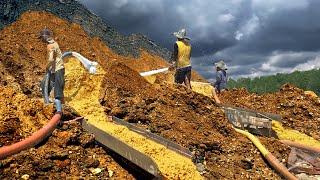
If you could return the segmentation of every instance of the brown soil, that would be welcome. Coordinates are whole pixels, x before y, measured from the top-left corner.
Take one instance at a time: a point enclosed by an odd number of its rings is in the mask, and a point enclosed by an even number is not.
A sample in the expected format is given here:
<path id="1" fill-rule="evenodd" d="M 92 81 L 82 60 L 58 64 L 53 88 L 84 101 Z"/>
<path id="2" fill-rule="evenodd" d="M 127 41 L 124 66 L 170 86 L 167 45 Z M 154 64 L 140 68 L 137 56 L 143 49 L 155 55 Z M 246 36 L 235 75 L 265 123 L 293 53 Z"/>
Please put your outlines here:
<path id="1" fill-rule="evenodd" d="M 47 63 L 47 59 L 46 44 L 40 41 L 38 35 L 41 30 L 46 27 L 50 29 L 54 32 L 55 38 L 59 44 L 62 51 L 74 51 L 79 53 L 90 59 L 98 61 L 101 64 L 105 64 L 110 60 L 117 60 L 131 67 L 137 71 L 146 71 L 160 68 L 167 67 L 168 63 L 163 59 L 157 56 L 148 53 L 142 50 L 141 55 L 138 60 L 132 57 L 127 57 L 121 56 L 113 52 L 98 38 L 90 38 L 78 24 L 70 23 L 58 18 L 51 14 L 44 12 L 26 12 L 16 22 L 11 25 L 4 28 L 0 34 L 0 62 L 1 60 L 0 72 L 1 76 L 6 76 L 11 75 L 15 80 L 6 80 L 1 78 L 0 83 L 6 85 L 13 81 L 19 84 L 23 93 L 31 97 L 40 97 L 39 86 L 39 82 L 44 74 L 44 69 Z M 201 79 L 201 77 L 194 72 L 195 79 Z"/>
<path id="2" fill-rule="evenodd" d="M 190 149 L 196 156 L 194 163 L 205 162 L 208 173 L 204 175 L 208 178 L 263 178 L 280 178 L 277 174 L 270 169 L 252 143 L 244 137 L 236 133 L 226 119 L 223 113 L 214 103 L 210 98 L 196 93 L 187 93 L 184 86 L 165 84 L 151 86 L 145 79 L 139 76 L 139 74 L 128 67 L 116 62 L 106 69 L 106 74 L 103 86 L 104 90 L 101 94 L 101 103 L 105 108 L 105 112 L 109 115 L 113 115 L 126 120 L 132 123 L 136 123 L 140 126 L 171 140 L 176 142 L 185 147 Z M 280 161 L 286 160 L 289 152 L 289 148 L 270 138 L 266 138 L 262 141 L 275 155 Z"/>
<path id="3" fill-rule="evenodd" d="M 25 95 L 17 92 L 12 88 L 0 87 L 0 142 L 1 146 L 11 144 L 18 141 L 22 138 L 24 138 L 30 135 L 39 129 L 51 118 L 53 110 L 52 106 L 45 107 L 40 100 L 30 99 Z"/>
<path id="4" fill-rule="evenodd" d="M 225 92 L 221 94 L 220 98 L 223 103 L 230 104 L 235 106 L 248 108 L 258 110 L 264 112 L 274 113 L 282 115 L 283 126 L 294 129 L 304 133 L 320 141 L 320 98 L 312 97 L 304 94 L 304 91 L 291 85 L 287 84 L 282 86 L 279 92 L 260 95 L 250 93 L 245 89 L 233 89 Z"/>
<path id="5" fill-rule="evenodd" d="M 8 158 L 0 162 L 0 179 L 20 179 L 24 175 L 28 175 L 30 179 L 64 179 L 68 178 L 77 179 L 99 179 L 108 177 L 112 177 L 114 179 L 133 179 L 135 178 L 131 175 L 117 163 L 113 159 L 104 149 L 94 144 L 94 137 L 81 129 L 81 125 L 76 122 L 71 124 L 66 124 L 54 131 L 53 134 L 44 144 L 37 148 L 33 148 Z M 95 174 L 92 171 L 97 168 L 102 169 L 101 173 Z"/>

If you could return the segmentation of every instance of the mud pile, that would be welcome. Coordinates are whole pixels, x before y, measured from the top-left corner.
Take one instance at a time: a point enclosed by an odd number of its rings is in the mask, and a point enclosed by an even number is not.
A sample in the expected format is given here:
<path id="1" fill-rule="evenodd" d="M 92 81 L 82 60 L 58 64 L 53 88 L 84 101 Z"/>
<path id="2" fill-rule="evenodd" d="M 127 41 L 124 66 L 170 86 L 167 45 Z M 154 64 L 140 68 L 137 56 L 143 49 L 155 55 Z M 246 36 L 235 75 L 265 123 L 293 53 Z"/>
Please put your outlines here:
<path id="1" fill-rule="evenodd" d="M 305 94 L 304 91 L 291 85 L 287 84 L 281 87 L 280 91 L 273 93 L 266 94 L 262 95 L 252 94 L 248 92 L 244 89 L 233 89 L 225 92 L 219 97 L 223 103 L 229 104 L 240 107 L 244 107 L 253 109 L 265 112 L 280 114 L 282 116 L 283 126 L 294 129 L 304 133 L 314 138 L 315 139 L 320 140 L 320 99 L 315 97 L 310 96 Z"/>
<path id="2" fill-rule="evenodd" d="M 0 81 L 1 84 L 12 86 L 14 82 L 17 89 L 21 89 L 23 93 L 31 97 L 40 97 L 39 82 L 44 74 L 44 70 L 47 63 L 47 55 L 46 44 L 40 41 L 38 35 L 41 30 L 46 27 L 54 31 L 55 38 L 63 52 L 70 51 L 75 51 L 90 59 L 95 60 L 101 64 L 104 65 L 110 61 L 118 61 L 128 65 L 138 72 L 146 71 L 166 67 L 168 66 L 167 62 L 163 59 L 155 55 L 150 54 L 143 50 L 141 50 L 141 56 L 137 59 L 133 58 L 132 56 L 126 57 L 119 55 L 112 51 L 98 38 L 90 38 L 86 33 L 79 25 L 62 20 L 49 13 L 43 12 L 27 12 L 20 17 L 16 22 L 11 25 L 4 28 L 0 34 L 0 72 L 2 77 Z M 195 73 L 194 74 L 195 79 L 201 79 L 201 77 Z"/>
<path id="3" fill-rule="evenodd" d="M 258 151 L 248 139 L 236 133 L 226 119 L 223 113 L 214 103 L 210 98 L 193 92 L 187 93 L 185 87 L 172 84 L 157 84 L 152 86 L 136 72 L 126 66 L 116 63 L 107 68 L 105 78 L 102 84 L 103 90 L 101 93 L 100 103 L 105 107 L 105 112 L 109 115 L 113 115 L 126 120 L 131 123 L 135 123 L 142 127 L 171 140 L 191 150 L 196 155 L 195 163 L 202 163 L 206 164 L 207 172 L 204 176 L 208 178 L 259 178 L 263 177 L 268 178 L 279 178 L 279 176 L 270 169 L 264 161 Z M 286 161 L 289 151 L 287 147 L 272 139 L 263 139 L 263 142 L 272 153 L 281 161 Z"/>
<path id="4" fill-rule="evenodd" d="M 53 110 L 53 106 L 46 106 L 39 100 L 34 99 L 30 99 L 25 95 L 21 93 L 16 92 L 13 88 L 8 88 L 0 86 L 0 146 L 7 145 L 17 142 L 21 139 L 26 137 L 30 135 L 39 129 L 48 122 L 52 115 Z"/>
<path id="5" fill-rule="evenodd" d="M 8 158 L 0 162 L 0 179 L 20 179 L 24 177 L 28 177 L 31 179 L 64 179 L 68 178 L 75 179 L 99 179 L 109 177 L 113 179 L 135 179 L 128 171 L 124 169 L 117 163 L 114 160 L 103 148 L 95 145 L 93 136 L 83 131 L 79 123 L 76 122 L 71 124 L 65 124 L 54 131 L 52 136 L 50 136 L 48 140 L 39 147 L 30 149 Z"/>
<path id="6" fill-rule="evenodd" d="M 93 37 L 98 37 L 103 40 L 105 44 L 118 54 L 137 57 L 140 55 L 140 49 L 144 49 L 151 53 L 156 54 L 168 60 L 171 54 L 168 50 L 157 45 L 145 36 L 133 34 L 134 35 L 126 36 L 121 34 L 107 24 L 99 17 L 92 13 L 83 5 L 79 2 L 75 0 L 52 0 L 48 1 L 38 0 L 2 0 L 0 3 L 0 29 L 16 21 L 20 16 L 22 14 L 28 11 L 44 11 L 52 13 L 57 17 L 61 18 L 67 21 L 75 23 L 80 24 L 86 32 L 88 34 Z"/>
<path id="7" fill-rule="evenodd" d="M 103 78 L 107 75 L 104 70 L 100 67 L 95 75 L 89 75 L 75 58 L 71 58 L 68 63 L 65 64 L 66 68 L 66 78 L 68 82 L 75 82 L 79 79 L 82 80 L 80 85 L 76 86 L 68 86 L 66 89 L 66 94 L 75 94 L 66 101 L 78 112 L 87 119 L 89 123 L 110 134 L 137 150 L 147 155 L 154 160 L 163 176 L 168 179 L 202 179 L 194 164 L 193 164 L 191 160 L 168 149 L 164 146 L 156 143 L 143 136 L 129 130 L 128 128 L 112 123 L 110 118 L 104 113 L 104 109 L 99 102 L 100 91 L 103 84 Z M 127 80 L 125 79 L 131 79 L 133 85 L 139 86 L 143 85 L 142 82 L 136 81 L 129 76 L 126 71 L 122 71 L 118 80 L 121 84 Z M 115 71 L 120 70 L 117 66 L 125 66 L 115 62 L 116 66 L 110 66 Z M 139 76 L 139 74 L 132 70 L 135 74 Z M 78 77 L 80 73 L 82 76 Z M 111 82 L 116 84 L 118 82 Z M 109 73 L 113 73 L 110 70 Z M 128 92 L 128 89 L 124 90 Z"/>

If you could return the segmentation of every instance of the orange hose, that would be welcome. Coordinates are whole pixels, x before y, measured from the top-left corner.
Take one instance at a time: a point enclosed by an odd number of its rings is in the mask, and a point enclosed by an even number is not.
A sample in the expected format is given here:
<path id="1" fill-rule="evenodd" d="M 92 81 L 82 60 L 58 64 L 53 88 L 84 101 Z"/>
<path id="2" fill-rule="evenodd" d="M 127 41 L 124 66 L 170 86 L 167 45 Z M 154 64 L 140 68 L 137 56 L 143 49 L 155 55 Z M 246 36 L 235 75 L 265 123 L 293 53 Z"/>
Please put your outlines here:
<path id="1" fill-rule="evenodd" d="M 287 179 L 294 180 L 298 179 L 293 175 L 293 174 L 289 172 L 287 168 L 276 159 L 261 143 L 258 138 L 257 138 L 249 132 L 234 128 L 236 132 L 240 133 L 244 135 L 253 142 L 253 143 L 259 150 L 269 163 L 277 172 Z"/>
<path id="2" fill-rule="evenodd" d="M 279 162 L 277 158 L 276 158 L 270 153 L 269 153 L 265 156 L 264 156 L 266 159 L 274 169 L 278 172 L 285 178 L 291 180 L 297 180 L 297 179 L 293 174 L 289 172 L 287 168 Z"/>
<path id="3" fill-rule="evenodd" d="M 19 152 L 27 149 L 33 147 L 42 141 L 51 134 L 58 124 L 61 118 L 61 115 L 59 114 L 55 114 L 52 118 L 48 123 L 48 124 L 38 131 L 34 133 L 29 137 L 17 143 L 7 146 L 1 147 L 0 150 L 0 160 L 12 155 L 19 153 Z"/>
<path id="4" fill-rule="evenodd" d="M 295 147 L 297 148 L 306 150 L 318 153 L 320 153 L 320 148 L 310 146 L 295 142 L 287 140 L 280 140 L 280 142 L 289 146 Z"/>

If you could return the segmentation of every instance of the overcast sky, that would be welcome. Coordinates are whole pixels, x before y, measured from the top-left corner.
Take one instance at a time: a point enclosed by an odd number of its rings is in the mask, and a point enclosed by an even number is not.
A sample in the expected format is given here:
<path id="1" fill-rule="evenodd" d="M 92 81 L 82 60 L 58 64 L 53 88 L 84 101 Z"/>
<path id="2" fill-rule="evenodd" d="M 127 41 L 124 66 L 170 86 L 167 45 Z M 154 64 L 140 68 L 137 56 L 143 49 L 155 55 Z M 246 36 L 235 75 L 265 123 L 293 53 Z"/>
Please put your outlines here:
<path id="1" fill-rule="evenodd" d="M 220 59 L 225 60 L 229 68 L 228 73 L 233 77 L 252 77 L 280 73 L 287 73 L 296 70 L 307 70 L 320 67 L 320 0 L 187 0 L 79 0 L 93 12 L 104 19 L 106 23 L 114 27 L 123 34 L 142 33 L 146 35 L 157 43 L 171 50 L 176 39 L 170 34 L 182 28 L 186 28 L 193 47 L 192 56 L 192 66 L 207 79 L 214 79 L 215 75 L 212 64 Z"/>

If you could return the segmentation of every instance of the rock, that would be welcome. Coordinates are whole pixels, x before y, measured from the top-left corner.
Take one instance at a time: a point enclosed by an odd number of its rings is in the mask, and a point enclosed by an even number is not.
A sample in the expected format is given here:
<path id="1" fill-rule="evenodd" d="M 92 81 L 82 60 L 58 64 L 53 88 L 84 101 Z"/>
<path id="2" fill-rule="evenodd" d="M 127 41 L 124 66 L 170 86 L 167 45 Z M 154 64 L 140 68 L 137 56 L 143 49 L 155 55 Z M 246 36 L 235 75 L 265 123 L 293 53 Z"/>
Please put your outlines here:
<path id="1" fill-rule="evenodd" d="M 200 144 L 199 147 L 203 149 L 207 149 L 207 146 L 204 144 Z"/>
<path id="2" fill-rule="evenodd" d="M 91 158 L 88 158 L 85 162 L 85 167 L 88 168 L 97 168 L 98 167 L 100 163 L 99 160 Z"/>
<path id="3" fill-rule="evenodd" d="M 197 163 L 196 166 L 197 170 L 201 173 L 205 172 L 205 165 L 201 163 Z"/>
<path id="4" fill-rule="evenodd" d="M 80 138 L 80 143 L 82 147 L 89 147 L 89 146 L 94 144 L 95 140 L 94 135 L 85 133 L 81 135 Z"/>
<path id="5" fill-rule="evenodd" d="M 98 168 L 91 168 L 89 169 L 90 171 L 93 175 L 97 175 L 101 173 L 102 171 L 102 169 Z"/>
<path id="6" fill-rule="evenodd" d="M 108 170 L 109 177 L 111 178 L 113 176 L 114 172 L 112 170 Z"/>
<path id="7" fill-rule="evenodd" d="M 26 180 L 27 180 L 31 177 L 27 174 L 25 174 L 21 176 L 21 179 Z"/>
<path id="8" fill-rule="evenodd" d="M 53 162 L 51 160 L 47 160 L 49 161 L 41 162 L 39 163 L 38 168 L 42 171 L 46 172 L 53 168 L 54 166 Z"/>
<path id="9" fill-rule="evenodd" d="M 50 156 L 51 161 L 52 160 L 63 160 L 67 159 L 69 154 L 68 153 L 67 151 L 59 151 L 54 153 Z"/>
<path id="10" fill-rule="evenodd" d="M 249 170 L 253 168 L 253 164 L 251 160 L 247 159 L 243 159 L 242 161 L 241 159 L 241 167 L 246 170 Z"/>

